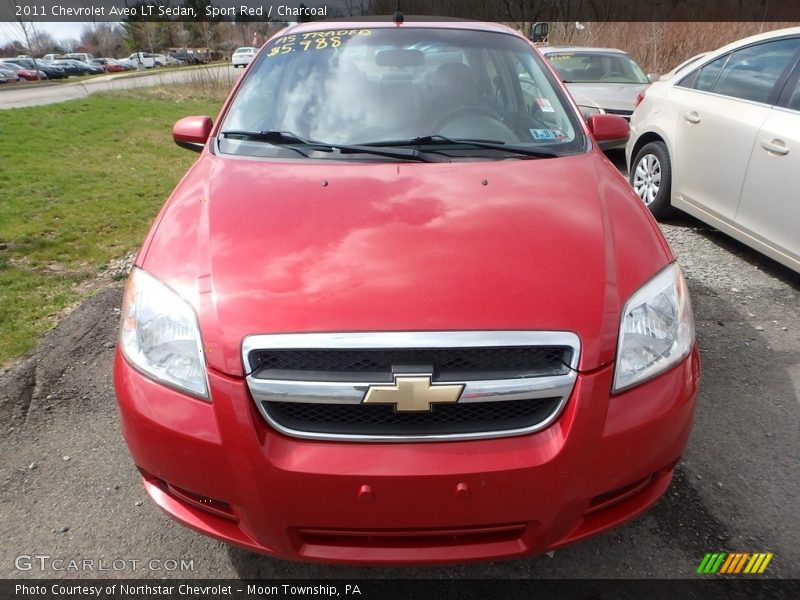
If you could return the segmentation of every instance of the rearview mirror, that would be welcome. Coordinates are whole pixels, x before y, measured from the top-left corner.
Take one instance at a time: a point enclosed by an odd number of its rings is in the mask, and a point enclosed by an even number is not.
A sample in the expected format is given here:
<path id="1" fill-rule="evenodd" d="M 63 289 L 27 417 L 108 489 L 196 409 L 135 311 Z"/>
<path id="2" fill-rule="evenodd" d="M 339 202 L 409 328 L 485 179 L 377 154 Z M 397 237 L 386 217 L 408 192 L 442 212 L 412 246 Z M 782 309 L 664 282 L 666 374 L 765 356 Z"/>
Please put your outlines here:
<path id="1" fill-rule="evenodd" d="M 199 152 L 204 148 L 212 129 L 212 121 L 210 117 L 206 116 L 189 116 L 181 119 L 175 123 L 172 132 L 174 142 L 180 147 Z"/>
<path id="2" fill-rule="evenodd" d="M 619 116 L 604 114 L 594 114 L 589 117 L 587 123 L 588 127 L 601 149 L 604 150 L 617 146 L 626 142 L 630 135 L 630 127 L 627 121 Z"/>
<path id="3" fill-rule="evenodd" d="M 422 51 L 414 49 L 391 49 L 377 52 L 375 56 L 376 65 L 387 67 L 414 67 L 423 65 L 426 57 Z"/>

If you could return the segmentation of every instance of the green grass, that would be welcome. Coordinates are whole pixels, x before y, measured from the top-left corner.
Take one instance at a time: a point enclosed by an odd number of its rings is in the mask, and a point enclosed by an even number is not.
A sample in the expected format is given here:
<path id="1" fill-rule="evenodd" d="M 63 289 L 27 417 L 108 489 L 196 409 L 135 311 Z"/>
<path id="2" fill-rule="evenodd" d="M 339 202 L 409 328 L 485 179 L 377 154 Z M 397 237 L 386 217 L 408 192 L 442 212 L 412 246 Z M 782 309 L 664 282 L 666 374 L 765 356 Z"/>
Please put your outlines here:
<path id="1" fill-rule="evenodd" d="M 86 284 L 107 269 L 108 262 L 137 249 L 166 197 L 197 155 L 177 147 L 171 140 L 171 127 L 178 118 L 196 113 L 216 116 L 224 96 L 224 89 L 193 86 L 150 89 L 96 96 L 55 105 L 0 111 L 0 366 L 31 349 L 42 333 L 53 326 L 61 314 L 83 298 L 92 286 Z"/>

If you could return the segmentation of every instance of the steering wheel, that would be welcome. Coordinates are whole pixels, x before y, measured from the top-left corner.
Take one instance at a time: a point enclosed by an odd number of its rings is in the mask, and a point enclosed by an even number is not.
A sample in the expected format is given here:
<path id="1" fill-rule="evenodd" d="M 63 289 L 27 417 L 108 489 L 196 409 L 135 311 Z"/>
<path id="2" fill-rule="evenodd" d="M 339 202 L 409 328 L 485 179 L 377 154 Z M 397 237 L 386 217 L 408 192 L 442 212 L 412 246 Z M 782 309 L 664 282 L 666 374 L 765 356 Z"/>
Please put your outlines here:
<path id="1" fill-rule="evenodd" d="M 465 106 L 449 111 L 435 121 L 430 129 L 435 132 L 439 132 L 449 124 L 457 119 L 472 116 L 485 116 L 503 123 L 502 119 L 496 111 L 487 107 L 477 106 Z"/>

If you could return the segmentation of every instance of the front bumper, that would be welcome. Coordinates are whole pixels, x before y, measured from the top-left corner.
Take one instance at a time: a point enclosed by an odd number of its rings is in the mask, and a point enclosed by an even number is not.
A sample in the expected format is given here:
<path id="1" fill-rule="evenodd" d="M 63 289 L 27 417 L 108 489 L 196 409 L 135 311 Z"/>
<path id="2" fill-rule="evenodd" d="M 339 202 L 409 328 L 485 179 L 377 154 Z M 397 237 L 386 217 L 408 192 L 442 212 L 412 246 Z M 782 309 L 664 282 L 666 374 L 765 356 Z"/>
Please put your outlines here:
<path id="1" fill-rule="evenodd" d="M 497 559 L 544 552 L 575 542 L 626 522 L 651 507 L 666 490 L 690 434 L 699 378 L 699 362 L 696 348 L 682 363 L 661 376 L 610 398 L 613 365 L 579 376 L 565 410 L 552 426 L 535 434 L 509 438 L 459 442 L 367 444 L 293 439 L 271 430 L 258 411 L 243 380 L 211 371 L 209 375 L 213 404 L 194 399 L 144 378 L 116 351 L 115 380 L 123 433 L 150 497 L 170 516 L 197 531 L 248 549 L 287 559 L 354 564 L 425 564 Z"/>

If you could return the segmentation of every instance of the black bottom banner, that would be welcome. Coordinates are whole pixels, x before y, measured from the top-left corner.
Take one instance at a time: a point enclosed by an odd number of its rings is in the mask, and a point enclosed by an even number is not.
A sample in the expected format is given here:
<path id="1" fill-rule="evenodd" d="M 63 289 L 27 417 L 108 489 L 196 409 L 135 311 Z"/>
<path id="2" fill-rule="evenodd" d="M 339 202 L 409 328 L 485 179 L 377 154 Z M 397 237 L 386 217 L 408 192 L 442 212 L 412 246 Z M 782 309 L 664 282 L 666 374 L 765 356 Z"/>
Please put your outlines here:
<path id="1" fill-rule="evenodd" d="M 349 598 L 361 600 L 428 599 L 456 598 L 465 600 L 495 598 L 607 600 L 672 599 L 686 600 L 739 599 L 787 599 L 800 597 L 800 581 L 767 579 L 667 580 L 514 580 L 469 579 L 451 580 L 432 579 L 312 580 L 143 580 L 101 579 L 17 580 L 0 580 L 0 599 L 71 600 L 96 599 L 104 600 L 173 599 L 246 600 L 314 598 Z"/>

